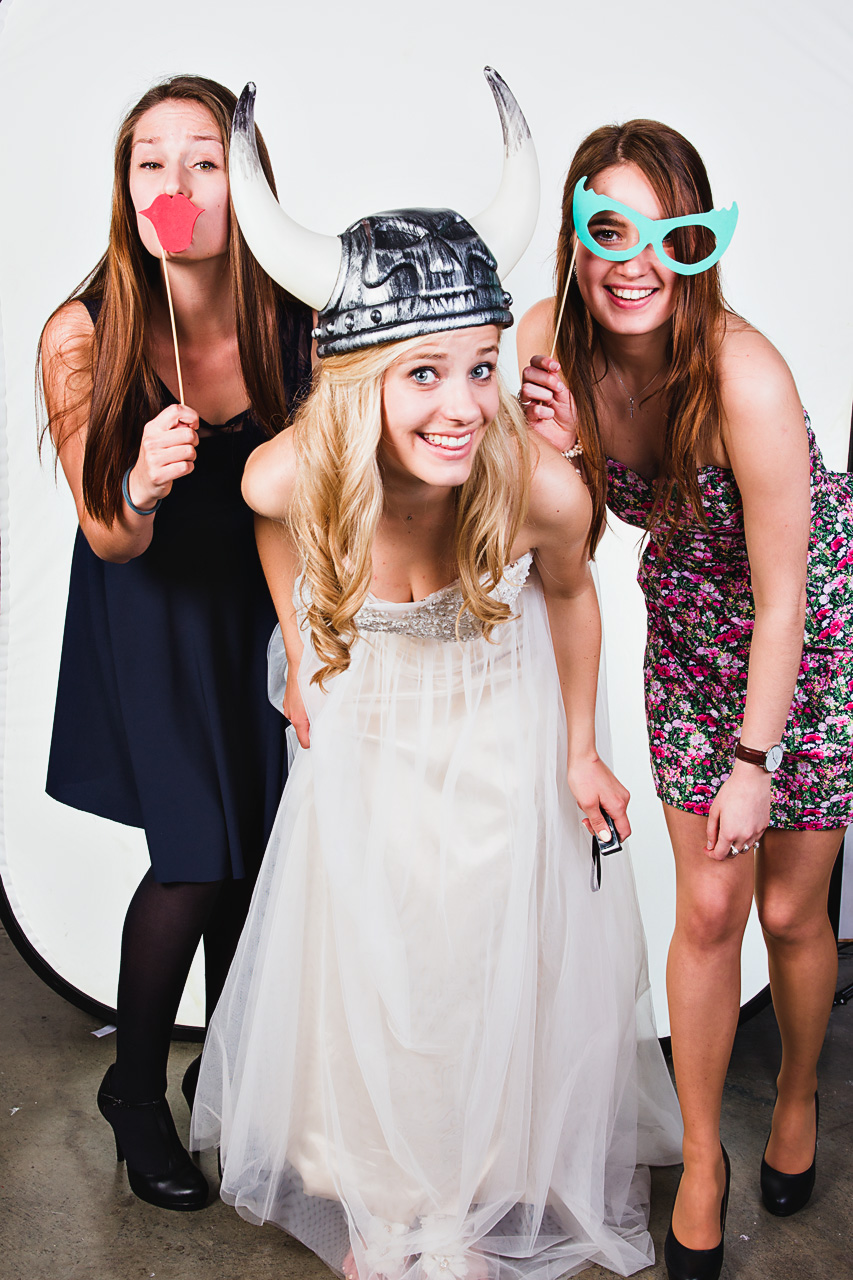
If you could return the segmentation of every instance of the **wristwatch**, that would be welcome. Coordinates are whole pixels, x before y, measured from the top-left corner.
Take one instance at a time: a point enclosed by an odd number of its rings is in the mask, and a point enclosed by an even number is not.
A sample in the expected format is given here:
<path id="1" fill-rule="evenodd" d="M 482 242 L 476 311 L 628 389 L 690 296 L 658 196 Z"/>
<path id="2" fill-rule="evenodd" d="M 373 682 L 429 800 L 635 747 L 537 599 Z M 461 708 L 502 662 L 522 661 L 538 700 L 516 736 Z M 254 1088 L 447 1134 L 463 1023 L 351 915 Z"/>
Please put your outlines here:
<path id="1" fill-rule="evenodd" d="M 739 740 L 735 752 L 735 757 L 763 768 L 765 772 L 773 774 L 781 764 L 784 754 L 783 748 L 778 743 L 765 750 L 752 749 L 745 746 Z"/>

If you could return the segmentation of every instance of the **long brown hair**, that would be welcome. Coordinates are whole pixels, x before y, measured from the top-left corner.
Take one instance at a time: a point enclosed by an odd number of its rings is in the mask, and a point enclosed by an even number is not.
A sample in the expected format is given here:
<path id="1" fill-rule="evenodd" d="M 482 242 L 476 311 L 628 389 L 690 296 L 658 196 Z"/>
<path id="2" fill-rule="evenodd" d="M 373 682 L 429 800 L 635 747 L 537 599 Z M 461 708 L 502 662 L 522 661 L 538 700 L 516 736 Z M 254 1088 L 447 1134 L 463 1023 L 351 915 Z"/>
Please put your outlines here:
<path id="1" fill-rule="evenodd" d="M 686 503 L 701 522 L 705 522 L 697 478 L 697 460 L 709 440 L 719 431 L 721 416 L 716 359 L 725 324 L 726 308 L 721 289 L 718 264 L 706 271 L 677 278 L 677 297 L 668 352 L 669 370 L 660 392 L 666 423 L 661 468 L 648 528 L 664 525 L 669 537 L 683 517 Z M 564 188 L 561 227 L 557 252 L 556 306 L 563 297 L 573 248 L 573 192 L 581 177 L 593 179 L 607 167 L 631 163 L 641 170 L 657 197 L 666 218 L 711 211 L 714 205 L 706 170 L 697 150 L 679 133 L 656 120 L 635 119 L 624 124 L 598 128 L 581 143 L 571 163 Z M 584 465 L 594 504 L 589 544 L 594 549 L 606 523 L 607 466 L 601 439 L 596 401 L 597 377 L 592 363 L 596 349 L 601 350 L 597 324 L 586 308 L 576 280 L 571 281 L 556 346 L 556 357 L 577 404 L 580 438 L 584 451 Z M 676 236 L 686 240 L 697 233 L 677 231 Z"/>
<path id="2" fill-rule="evenodd" d="M 93 518 L 112 525 L 120 508 L 122 474 L 138 455 L 143 425 L 162 408 L 162 392 L 145 352 L 144 334 L 154 292 L 161 286 L 160 263 L 142 246 L 128 183 L 134 128 L 145 112 L 167 101 L 191 101 L 207 109 L 217 124 L 228 164 L 229 136 L 236 98 L 229 89 L 205 77 L 179 74 L 150 88 L 127 114 L 118 131 L 115 150 L 111 223 L 107 250 L 93 271 L 56 309 L 47 323 L 72 300 L 99 302 L 100 306 L 92 341 L 84 356 L 85 368 L 68 368 L 90 396 L 82 480 L 84 504 Z M 273 433 L 285 425 L 290 411 L 285 388 L 297 380 L 301 344 L 304 360 L 309 312 L 268 277 L 257 264 L 242 235 L 231 206 L 229 254 L 240 365 L 252 410 L 266 432 Z M 50 430 L 58 454 L 66 438 L 66 423 L 82 403 L 62 405 L 41 433 Z M 272 190 L 276 189 L 266 146 L 257 132 L 258 153 Z M 43 329 L 38 348 L 38 366 L 41 370 Z M 284 368 L 282 338 L 291 366 Z"/>
<path id="3" fill-rule="evenodd" d="M 378 453 L 382 430 L 382 389 L 385 372 L 423 336 L 325 358 L 318 368 L 313 389 L 295 417 L 292 429 L 298 466 L 287 523 L 302 560 L 306 613 L 315 649 L 323 664 L 311 680 L 323 688 L 326 680 L 350 666 L 350 647 L 357 635 L 355 618 L 368 593 L 372 572 L 371 551 L 385 502 Z M 454 548 L 463 608 L 481 623 L 484 636 L 512 615 L 508 606 L 488 593 L 498 585 L 527 512 L 531 464 L 525 421 L 518 404 L 499 380 L 499 411 L 483 435 L 467 480 L 456 492 L 456 520 Z"/>

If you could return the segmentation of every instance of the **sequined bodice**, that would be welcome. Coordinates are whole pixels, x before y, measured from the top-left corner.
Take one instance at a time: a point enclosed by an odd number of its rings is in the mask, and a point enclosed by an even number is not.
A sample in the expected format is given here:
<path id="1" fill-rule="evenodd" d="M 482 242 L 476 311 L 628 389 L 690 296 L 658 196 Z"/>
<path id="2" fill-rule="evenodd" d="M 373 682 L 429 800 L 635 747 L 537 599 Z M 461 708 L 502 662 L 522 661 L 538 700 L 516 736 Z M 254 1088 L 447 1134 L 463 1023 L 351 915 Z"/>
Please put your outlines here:
<path id="1" fill-rule="evenodd" d="M 403 603 L 387 602 L 370 595 L 356 616 L 355 621 L 360 632 L 386 632 L 445 642 L 467 641 L 479 638 L 482 633 L 481 623 L 466 611 L 460 615 L 462 596 L 458 583 L 452 583 L 419 601 Z M 513 608 L 528 576 L 533 554 L 529 552 L 505 568 L 502 580 L 491 593 L 493 597 Z"/>

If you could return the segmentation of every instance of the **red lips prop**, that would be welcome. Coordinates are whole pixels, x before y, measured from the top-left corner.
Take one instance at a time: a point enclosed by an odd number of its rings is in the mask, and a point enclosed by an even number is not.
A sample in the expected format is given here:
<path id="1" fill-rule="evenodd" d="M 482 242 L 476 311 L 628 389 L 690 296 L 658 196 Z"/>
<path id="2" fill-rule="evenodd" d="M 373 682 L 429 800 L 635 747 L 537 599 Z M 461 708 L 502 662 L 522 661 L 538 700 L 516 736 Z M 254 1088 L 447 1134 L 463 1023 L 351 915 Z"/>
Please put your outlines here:
<path id="1" fill-rule="evenodd" d="M 153 224 L 162 247 L 167 252 L 180 252 L 188 248 L 192 241 L 194 227 L 196 220 L 204 210 L 196 206 L 188 199 L 182 195 L 170 196 L 164 193 L 156 198 L 148 209 L 140 211 L 142 216 L 147 217 Z"/>

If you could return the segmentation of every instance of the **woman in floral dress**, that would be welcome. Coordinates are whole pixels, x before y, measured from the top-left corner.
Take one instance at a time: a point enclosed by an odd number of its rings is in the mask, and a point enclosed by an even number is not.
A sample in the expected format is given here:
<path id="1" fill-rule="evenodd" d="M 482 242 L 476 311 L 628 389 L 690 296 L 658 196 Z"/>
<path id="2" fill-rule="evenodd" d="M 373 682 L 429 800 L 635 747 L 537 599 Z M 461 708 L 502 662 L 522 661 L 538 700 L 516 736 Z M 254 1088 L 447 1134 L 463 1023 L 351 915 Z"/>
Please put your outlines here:
<path id="1" fill-rule="evenodd" d="M 804 1207 L 813 1187 L 817 1121 L 816 1069 L 836 982 L 836 948 L 826 909 L 829 876 L 853 808 L 853 648 L 850 636 L 853 497 L 847 477 L 826 473 L 788 367 L 769 342 L 723 303 L 717 263 L 734 230 L 737 209 L 715 211 L 702 159 L 682 136 L 658 122 L 640 120 L 597 130 L 582 143 L 568 172 L 558 253 L 557 298 L 535 304 L 518 329 L 523 401 L 530 423 L 565 451 L 580 442 L 595 511 L 592 545 L 604 526 L 606 504 L 623 519 L 650 532 L 638 576 L 647 601 L 646 705 L 652 766 L 676 857 L 677 915 L 667 970 L 674 1065 L 684 1121 L 684 1169 L 665 1251 L 672 1280 L 699 1280 L 720 1275 L 729 1168 L 719 1137 L 721 1095 L 738 1016 L 741 942 L 754 893 L 767 944 L 772 994 L 783 1046 L 773 1123 L 761 1169 L 761 1194 L 769 1211 L 783 1216 Z M 535 354 L 552 350 L 557 310 L 577 251 L 556 346 L 557 360 Z"/>

